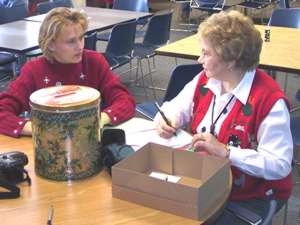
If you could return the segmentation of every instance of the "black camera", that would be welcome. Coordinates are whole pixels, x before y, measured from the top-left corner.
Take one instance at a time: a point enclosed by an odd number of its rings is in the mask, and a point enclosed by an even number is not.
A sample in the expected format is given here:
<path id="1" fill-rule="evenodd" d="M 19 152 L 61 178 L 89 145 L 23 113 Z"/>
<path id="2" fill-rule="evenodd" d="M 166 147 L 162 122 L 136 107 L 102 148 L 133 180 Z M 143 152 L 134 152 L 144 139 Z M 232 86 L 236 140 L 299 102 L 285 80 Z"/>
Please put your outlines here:
<path id="1" fill-rule="evenodd" d="M 13 183 L 17 183 L 23 181 L 24 181 L 24 166 L 28 164 L 28 160 L 27 156 L 23 153 L 18 151 L 11 151 L 13 152 L 9 152 L 0 154 L 0 179 L 2 179 Z"/>
<path id="2" fill-rule="evenodd" d="M 15 185 L 20 182 L 27 181 L 29 185 L 31 184 L 31 180 L 29 176 L 27 171 L 23 167 L 28 164 L 28 160 L 27 156 L 23 153 L 18 151 L 13 151 L 9 152 L 0 154 L 0 186 L 1 186 L 9 190 L 11 192 L 0 192 L 0 199 L 3 198 L 14 198 L 19 197 L 20 189 Z"/>
<path id="3" fill-rule="evenodd" d="M 24 153 L 16 151 L 11 151 L 13 152 L 9 152 L 0 154 L 0 169 L 5 169 L 15 167 L 23 167 L 28 164 L 28 159 L 26 155 Z"/>

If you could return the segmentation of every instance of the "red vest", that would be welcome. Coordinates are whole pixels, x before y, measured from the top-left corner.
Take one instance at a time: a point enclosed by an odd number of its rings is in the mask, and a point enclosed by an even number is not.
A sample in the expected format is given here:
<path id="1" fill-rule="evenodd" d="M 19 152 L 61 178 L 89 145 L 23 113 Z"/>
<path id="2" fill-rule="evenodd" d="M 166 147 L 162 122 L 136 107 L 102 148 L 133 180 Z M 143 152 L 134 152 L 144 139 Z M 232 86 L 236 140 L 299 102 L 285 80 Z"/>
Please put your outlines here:
<path id="1" fill-rule="evenodd" d="M 246 104 L 244 105 L 237 99 L 232 109 L 227 116 L 222 125 L 217 139 L 222 143 L 227 144 L 230 136 L 235 135 L 238 137 L 241 150 L 244 148 L 251 148 L 256 149 L 257 145 L 257 141 L 256 139 L 259 126 L 264 118 L 265 118 L 276 101 L 281 98 L 287 102 L 286 98 L 275 81 L 272 78 L 262 71 L 257 69 L 251 90 Z M 284 178 L 279 180 L 267 180 L 249 175 L 243 172 L 234 166 L 231 166 L 233 177 L 232 189 L 230 197 L 231 200 L 242 200 L 256 198 L 264 198 L 267 191 L 272 189 L 275 197 L 279 199 L 288 199 L 291 193 L 292 183 L 291 178 L 291 174 Z M 204 73 L 199 80 L 195 92 L 193 101 L 194 101 L 193 115 L 194 115 L 191 121 L 191 128 L 193 133 L 196 133 L 196 129 L 199 125 L 207 111 L 212 100 L 213 94 L 210 90 L 204 87 L 206 84 L 208 79 Z"/>

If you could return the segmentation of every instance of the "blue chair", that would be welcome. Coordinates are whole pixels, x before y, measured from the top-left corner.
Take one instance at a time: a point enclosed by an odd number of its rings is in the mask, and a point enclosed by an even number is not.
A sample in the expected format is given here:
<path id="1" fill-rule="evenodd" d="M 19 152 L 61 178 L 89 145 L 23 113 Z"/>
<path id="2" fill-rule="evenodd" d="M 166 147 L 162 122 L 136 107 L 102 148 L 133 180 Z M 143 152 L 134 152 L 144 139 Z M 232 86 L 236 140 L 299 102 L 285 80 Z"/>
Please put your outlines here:
<path id="1" fill-rule="evenodd" d="M 27 17 L 28 15 L 27 5 L 25 4 L 22 4 L 18 5 L 13 5 L 12 7 L 4 8 L 0 8 L 0 24 L 8 23 L 11 22 L 19 20 L 21 20 Z"/>
<path id="2" fill-rule="evenodd" d="M 55 6 L 54 2 L 42 2 L 37 4 L 37 9 L 36 9 L 38 14 L 44 14 L 48 12 L 54 8 L 55 8 Z"/>
<path id="3" fill-rule="evenodd" d="M 279 0 L 278 4 L 279 8 L 290 8 L 289 0 Z"/>
<path id="4" fill-rule="evenodd" d="M 245 1 L 238 4 L 238 5 L 245 8 L 260 9 L 264 8 L 270 5 L 273 2 L 270 0 L 247 0 Z"/>
<path id="5" fill-rule="evenodd" d="M 273 26 L 277 26 L 293 28 L 300 28 L 300 8 L 278 8 L 273 11 L 269 21 L 268 25 Z"/>
<path id="6" fill-rule="evenodd" d="M 178 95 L 178 94 L 188 82 L 189 82 L 203 69 L 201 64 L 184 64 L 182 65 L 178 65 L 173 71 L 171 75 L 169 83 L 164 97 L 162 100 L 158 101 L 158 102 L 161 106 L 163 102 L 172 100 L 172 99 Z M 138 104 L 137 105 L 135 110 L 148 118 L 153 120 L 153 119 L 157 112 L 157 108 L 155 107 L 154 102 L 146 102 Z"/>
<path id="7" fill-rule="evenodd" d="M 114 0 L 113 5 L 113 9 L 117 9 L 133 11 L 144 12 L 149 12 L 149 4 L 148 0 Z"/>
<path id="8" fill-rule="evenodd" d="M 238 4 L 237 5 L 245 9 L 245 14 L 247 9 L 257 10 L 261 10 L 273 4 L 272 0 L 246 0 Z M 263 13 L 261 16 L 261 23 L 264 23 L 263 19 L 264 17 Z"/>
<path id="9" fill-rule="evenodd" d="M 73 4 L 71 0 L 53 0 L 55 1 L 44 2 L 38 3 L 37 6 L 37 10 L 38 14 L 43 14 L 48 12 L 54 8 L 59 7 L 63 7 L 72 8 L 73 6 Z"/>
<path id="10" fill-rule="evenodd" d="M 114 26 L 110 35 L 106 49 L 104 55 L 110 66 L 112 70 L 125 64 L 131 62 L 134 44 L 135 35 L 137 22 L 135 21 L 129 21 L 131 22 L 123 23 Z"/>
<path id="11" fill-rule="evenodd" d="M 54 0 L 53 2 L 55 6 L 55 8 L 58 7 L 62 7 L 73 8 L 74 6 L 72 0 Z"/>
<path id="12" fill-rule="evenodd" d="M 149 12 L 149 1 L 147 0 L 114 0 L 113 5 L 113 9 L 124 10 L 140 12 Z M 108 41 L 110 32 L 108 31 L 103 31 L 105 32 L 100 32 L 98 35 L 98 40 L 103 41 Z M 137 25 L 141 25 L 143 26 L 148 23 L 148 19 L 138 19 L 137 21 Z M 139 36 L 141 35 L 139 32 Z"/>
<path id="13" fill-rule="evenodd" d="M 12 22 L 17 20 L 21 20 L 28 16 L 27 4 L 18 4 L 14 5 L 14 4 L 9 7 L 6 7 L 0 8 L 0 24 L 2 24 Z M 16 62 L 17 58 L 15 54 L 7 52 L 0 52 L 0 65 L 1 69 L 5 74 L 9 74 L 9 76 L 5 75 L 5 79 L 9 78 L 10 76 L 14 74 L 13 63 Z"/>
<path id="14" fill-rule="evenodd" d="M 97 34 L 96 32 L 95 32 L 91 32 L 93 33 L 87 33 L 84 38 L 84 48 L 87 49 L 96 51 Z"/>
<path id="15" fill-rule="evenodd" d="M 168 11 L 163 13 L 157 14 L 150 18 L 146 32 L 142 43 L 136 43 L 134 47 L 134 52 L 133 57 L 137 58 L 136 81 L 137 83 L 139 71 L 140 69 L 141 75 L 142 85 L 144 89 L 146 97 L 147 95 L 144 79 L 145 76 L 148 75 L 150 76 L 153 93 L 156 98 L 154 89 L 160 89 L 153 86 L 152 73 L 155 71 L 151 71 L 150 58 L 153 58 L 153 66 L 155 69 L 155 63 L 154 58 L 155 54 L 155 50 L 159 47 L 168 43 L 170 36 L 171 23 L 172 15 L 173 11 Z M 147 58 L 148 66 L 148 73 L 144 74 L 142 66 L 142 60 Z"/>
<path id="16" fill-rule="evenodd" d="M 14 73 L 15 73 L 13 64 L 16 62 L 17 58 L 13 53 L 5 52 L 0 52 L 0 82 L 8 81 L 12 79 L 14 77 Z"/>
<path id="17" fill-rule="evenodd" d="M 190 3 L 190 5 L 191 9 L 195 9 L 208 12 L 210 14 L 222 11 L 223 10 L 225 10 L 231 7 L 232 6 L 226 5 L 226 0 L 191 0 Z"/>

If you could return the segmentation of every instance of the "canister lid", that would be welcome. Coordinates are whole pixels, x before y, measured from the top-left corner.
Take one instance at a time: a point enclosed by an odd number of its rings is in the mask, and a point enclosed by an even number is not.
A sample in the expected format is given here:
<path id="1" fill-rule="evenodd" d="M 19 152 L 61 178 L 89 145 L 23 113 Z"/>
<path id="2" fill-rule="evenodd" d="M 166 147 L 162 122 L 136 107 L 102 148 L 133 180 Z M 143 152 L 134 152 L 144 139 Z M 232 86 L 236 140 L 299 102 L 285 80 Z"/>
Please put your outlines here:
<path id="1" fill-rule="evenodd" d="M 45 88 L 38 90 L 34 92 L 30 95 L 30 102 L 32 107 L 36 106 L 37 107 L 53 108 L 60 109 L 69 108 L 87 105 L 96 101 L 100 99 L 100 95 L 99 91 L 93 88 L 84 86 L 74 85 L 64 85 L 62 86 L 57 86 Z"/>

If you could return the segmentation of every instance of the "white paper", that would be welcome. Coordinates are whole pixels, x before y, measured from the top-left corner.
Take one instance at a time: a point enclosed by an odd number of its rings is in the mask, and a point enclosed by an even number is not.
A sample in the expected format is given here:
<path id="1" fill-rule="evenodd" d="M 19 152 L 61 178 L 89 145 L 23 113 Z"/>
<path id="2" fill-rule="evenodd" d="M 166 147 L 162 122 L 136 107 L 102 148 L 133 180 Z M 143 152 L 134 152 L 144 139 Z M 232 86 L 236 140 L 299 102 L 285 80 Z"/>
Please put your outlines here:
<path id="1" fill-rule="evenodd" d="M 152 172 L 148 175 L 150 176 L 158 179 L 167 181 L 168 182 L 177 183 L 181 178 L 182 177 L 167 174 L 158 172 Z"/>
<path id="2" fill-rule="evenodd" d="M 186 132 L 180 129 L 177 131 L 177 135 L 167 139 L 162 138 L 158 135 L 153 121 L 146 120 L 141 118 L 134 118 L 116 127 L 124 130 L 126 135 L 126 144 L 130 145 L 136 150 L 137 150 L 146 144 L 150 142 L 167 146 L 175 148 L 179 148 L 190 144 L 192 140 L 192 136 Z"/>

